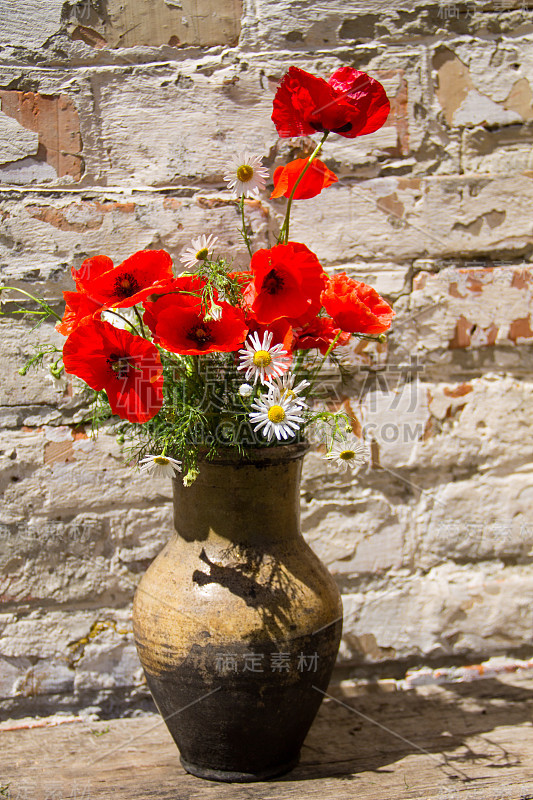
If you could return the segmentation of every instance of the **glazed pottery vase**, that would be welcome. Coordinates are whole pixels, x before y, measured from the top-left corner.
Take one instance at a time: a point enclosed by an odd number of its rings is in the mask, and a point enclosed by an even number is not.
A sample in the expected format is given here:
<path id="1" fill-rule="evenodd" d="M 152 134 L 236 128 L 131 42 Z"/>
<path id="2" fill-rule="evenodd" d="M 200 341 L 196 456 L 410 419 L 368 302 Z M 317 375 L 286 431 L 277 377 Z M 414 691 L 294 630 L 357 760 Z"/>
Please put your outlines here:
<path id="1" fill-rule="evenodd" d="M 214 780 L 244 782 L 269 779 L 287 772 L 297 764 L 301 747 L 320 705 L 336 659 L 342 627 L 342 607 L 339 592 L 330 574 L 305 542 L 300 531 L 300 479 L 305 443 L 249 451 L 246 458 L 222 457 L 201 464 L 199 478 L 189 487 L 184 487 L 180 478 L 174 481 L 175 534 L 141 579 L 134 600 L 134 635 L 150 691 L 180 751 L 182 766 L 193 775 Z"/>

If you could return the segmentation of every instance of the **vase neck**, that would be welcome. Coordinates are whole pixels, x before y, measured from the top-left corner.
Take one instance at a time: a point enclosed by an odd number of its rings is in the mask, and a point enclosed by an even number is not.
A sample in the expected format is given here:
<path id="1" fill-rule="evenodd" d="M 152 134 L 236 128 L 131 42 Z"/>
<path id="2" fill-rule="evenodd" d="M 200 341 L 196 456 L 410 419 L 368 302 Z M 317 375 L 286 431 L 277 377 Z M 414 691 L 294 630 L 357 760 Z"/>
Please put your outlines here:
<path id="1" fill-rule="evenodd" d="M 174 520 L 176 531 L 181 538 L 188 541 L 203 540 L 213 537 L 244 545 L 300 537 L 299 519 L 300 513 L 300 481 L 303 453 L 297 457 L 284 461 L 278 458 L 276 462 L 234 463 L 205 462 L 201 464 L 199 476 L 191 487 L 184 487 L 180 479 L 174 480 Z"/>

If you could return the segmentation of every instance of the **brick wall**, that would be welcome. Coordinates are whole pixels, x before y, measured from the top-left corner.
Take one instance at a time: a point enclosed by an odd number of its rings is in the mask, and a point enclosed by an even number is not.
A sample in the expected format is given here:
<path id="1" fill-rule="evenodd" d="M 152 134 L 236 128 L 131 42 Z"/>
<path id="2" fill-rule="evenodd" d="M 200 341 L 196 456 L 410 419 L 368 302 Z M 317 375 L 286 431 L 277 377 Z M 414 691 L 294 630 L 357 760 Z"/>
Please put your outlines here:
<path id="1" fill-rule="evenodd" d="M 208 230 L 218 235 L 237 264 L 247 264 L 237 232 L 238 218 L 222 179 L 226 159 L 243 145 L 264 155 L 269 168 L 309 150 L 310 140 L 278 140 L 269 116 L 276 83 L 291 63 L 325 77 L 345 63 L 369 72 L 384 83 L 392 102 L 391 118 L 380 132 L 351 141 L 334 136 L 324 155 L 341 180 L 317 199 L 296 203 L 290 235 L 315 251 L 326 268 L 339 268 L 372 283 L 393 302 L 398 315 L 387 345 L 358 344 L 353 354 L 360 368 L 338 395 L 356 430 L 371 443 L 372 464 L 351 481 L 326 468 L 317 454 L 308 455 L 302 497 L 303 526 L 309 542 L 335 575 L 343 593 L 346 619 L 339 675 L 386 671 L 399 676 L 411 664 L 467 663 L 496 654 L 521 655 L 533 653 L 533 475 L 532 471 L 533 355 L 531 254 L 533 242 L 533 12 L 525 1 L 413 3 L 347 0 L 314 3 L 273 0 L 87 0 L 73 3 L 24 1 L 4 9 L 0 21 L 0 260 L 3 280 L 59 302 L 62 290 L 71 288 L 70 267 L 101 251 L 118 261 L 140 248 L 165 248 L 176 259 L 192 237 Z M 138 703 L 146 695 L 131 636 L 130 602 L 137 579 L 165 542 L 171 525 L 169 483 L 142 479 L 124 464 L 118 443 L 104 432 L 95 442 L 83 424 L 84 402 L 76 386 L 38 372 L 16 375 L 36 338 L 28 324 L 15 316 L 1 318 L 0 478 L 3 503 L 0 520 L 0 704 L 13 713 L 35 712 L 75 703 L 108 708 L 114 702 Z M 257 246 L 273 244 L 284 201 L 247 202 L 246 212 Z M 51 325 L 42 327 L 38 338 L 61 342 Z"/>

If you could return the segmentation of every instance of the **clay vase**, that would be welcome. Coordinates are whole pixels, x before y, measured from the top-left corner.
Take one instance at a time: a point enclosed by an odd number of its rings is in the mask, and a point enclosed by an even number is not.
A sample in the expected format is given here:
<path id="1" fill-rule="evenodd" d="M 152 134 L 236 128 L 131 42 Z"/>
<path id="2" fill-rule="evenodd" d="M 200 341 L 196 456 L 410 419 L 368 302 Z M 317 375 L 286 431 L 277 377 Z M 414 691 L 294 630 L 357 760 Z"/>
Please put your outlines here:
<path id="1" fill-rule="evenodd" d="M 175 534 L 144 575 L 135 594 L 133 612 L 135 641 L 150 691 L 179 749 L 183 767 L 195 776 L 219 781 L 244 782 L 263 780 L 286 773 L 297 764 L 301 747 L 321 702 L 333 669 L 341 635 L 342 605 L 336 583 L 301 536 L 299 521 L 299 491 L 302 462 L 307 445 L 297 444 L 250 451 L 244 461 L 230 456 L 201 464 L 199 476 L 191 487 L 184 487 L 180 478 L 174 481 Z"/>

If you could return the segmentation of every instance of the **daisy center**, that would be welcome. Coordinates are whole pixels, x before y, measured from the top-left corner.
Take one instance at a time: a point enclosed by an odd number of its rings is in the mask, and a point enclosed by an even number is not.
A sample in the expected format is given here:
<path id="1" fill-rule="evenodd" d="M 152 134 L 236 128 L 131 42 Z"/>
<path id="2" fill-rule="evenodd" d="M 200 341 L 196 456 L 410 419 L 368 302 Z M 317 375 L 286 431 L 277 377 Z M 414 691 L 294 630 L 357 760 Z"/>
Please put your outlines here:
<path id="1" fill-rule="evenodd" d="M 164 466 L 170 463 L 168 458 L 167 458 L 163 456 L 154 456 L 153 460 L 155 464 Z"/>
<path id="2" fill-rule="evenodd" d="M 244 183 L 249 182 L 252 178 L 254 174 L 253 168 L 249 165 L 242 165 L 237 168 L 237 177 L 240 182 Z"/>
<path id="3" fill-rule="evenodd" d="M 284 285 L 284 281 L 282 277 L 277 273 L 275 269 L 272 269 L 265 277 L 262 288 L 269 294 L 273 295 L 277 293 L 282 289 Z"/>
<path id="4" fill-rule="evenodd" d="M 139 284 L 135 278 L 131 273 L 124 273 L 118 277 L 115 283 L 115 295 L 123 298 L 130 297 L 137 293 L 140 288 Z"/>
<path id="5" fill-rule="evenodd" d="M 204 261 L 207 259 L 208 255 L 208 250 L 206 247 L 201 249 L 196 253 L 196 259 L 200 261 Z"/>
<path id="6" fill-rule="evenodd" d="M 268 418 L 271 422 L 276 423 L 280 423 L 284 420 L 286 415 L 284 409 L 279 405 L 274 405 L 269 408 L 268 413 Z"/>
<path id="7" fill-rule="evenodd" d="M 259 350 L 254 353 L 253 360 L 254 365 L 258 367 L 267 367 L 272 363 L 272 358 L 269 352 L 265 350 Z"/>
<path id="8" fill-rule="evenodd" d="M 339 457 L 341 460 L 348 461 L 354 459 L 356 455 L 355 451 L 351 450 L 344 450 L 339 453 Z"/>
<path id="9" fill-rule="evenodd" d="M 286 389 L 284 395 L 285 398 L 289 399 L 293 399 L 297 396 L 296 395 L 294 391 L 290 389 Z"/>

